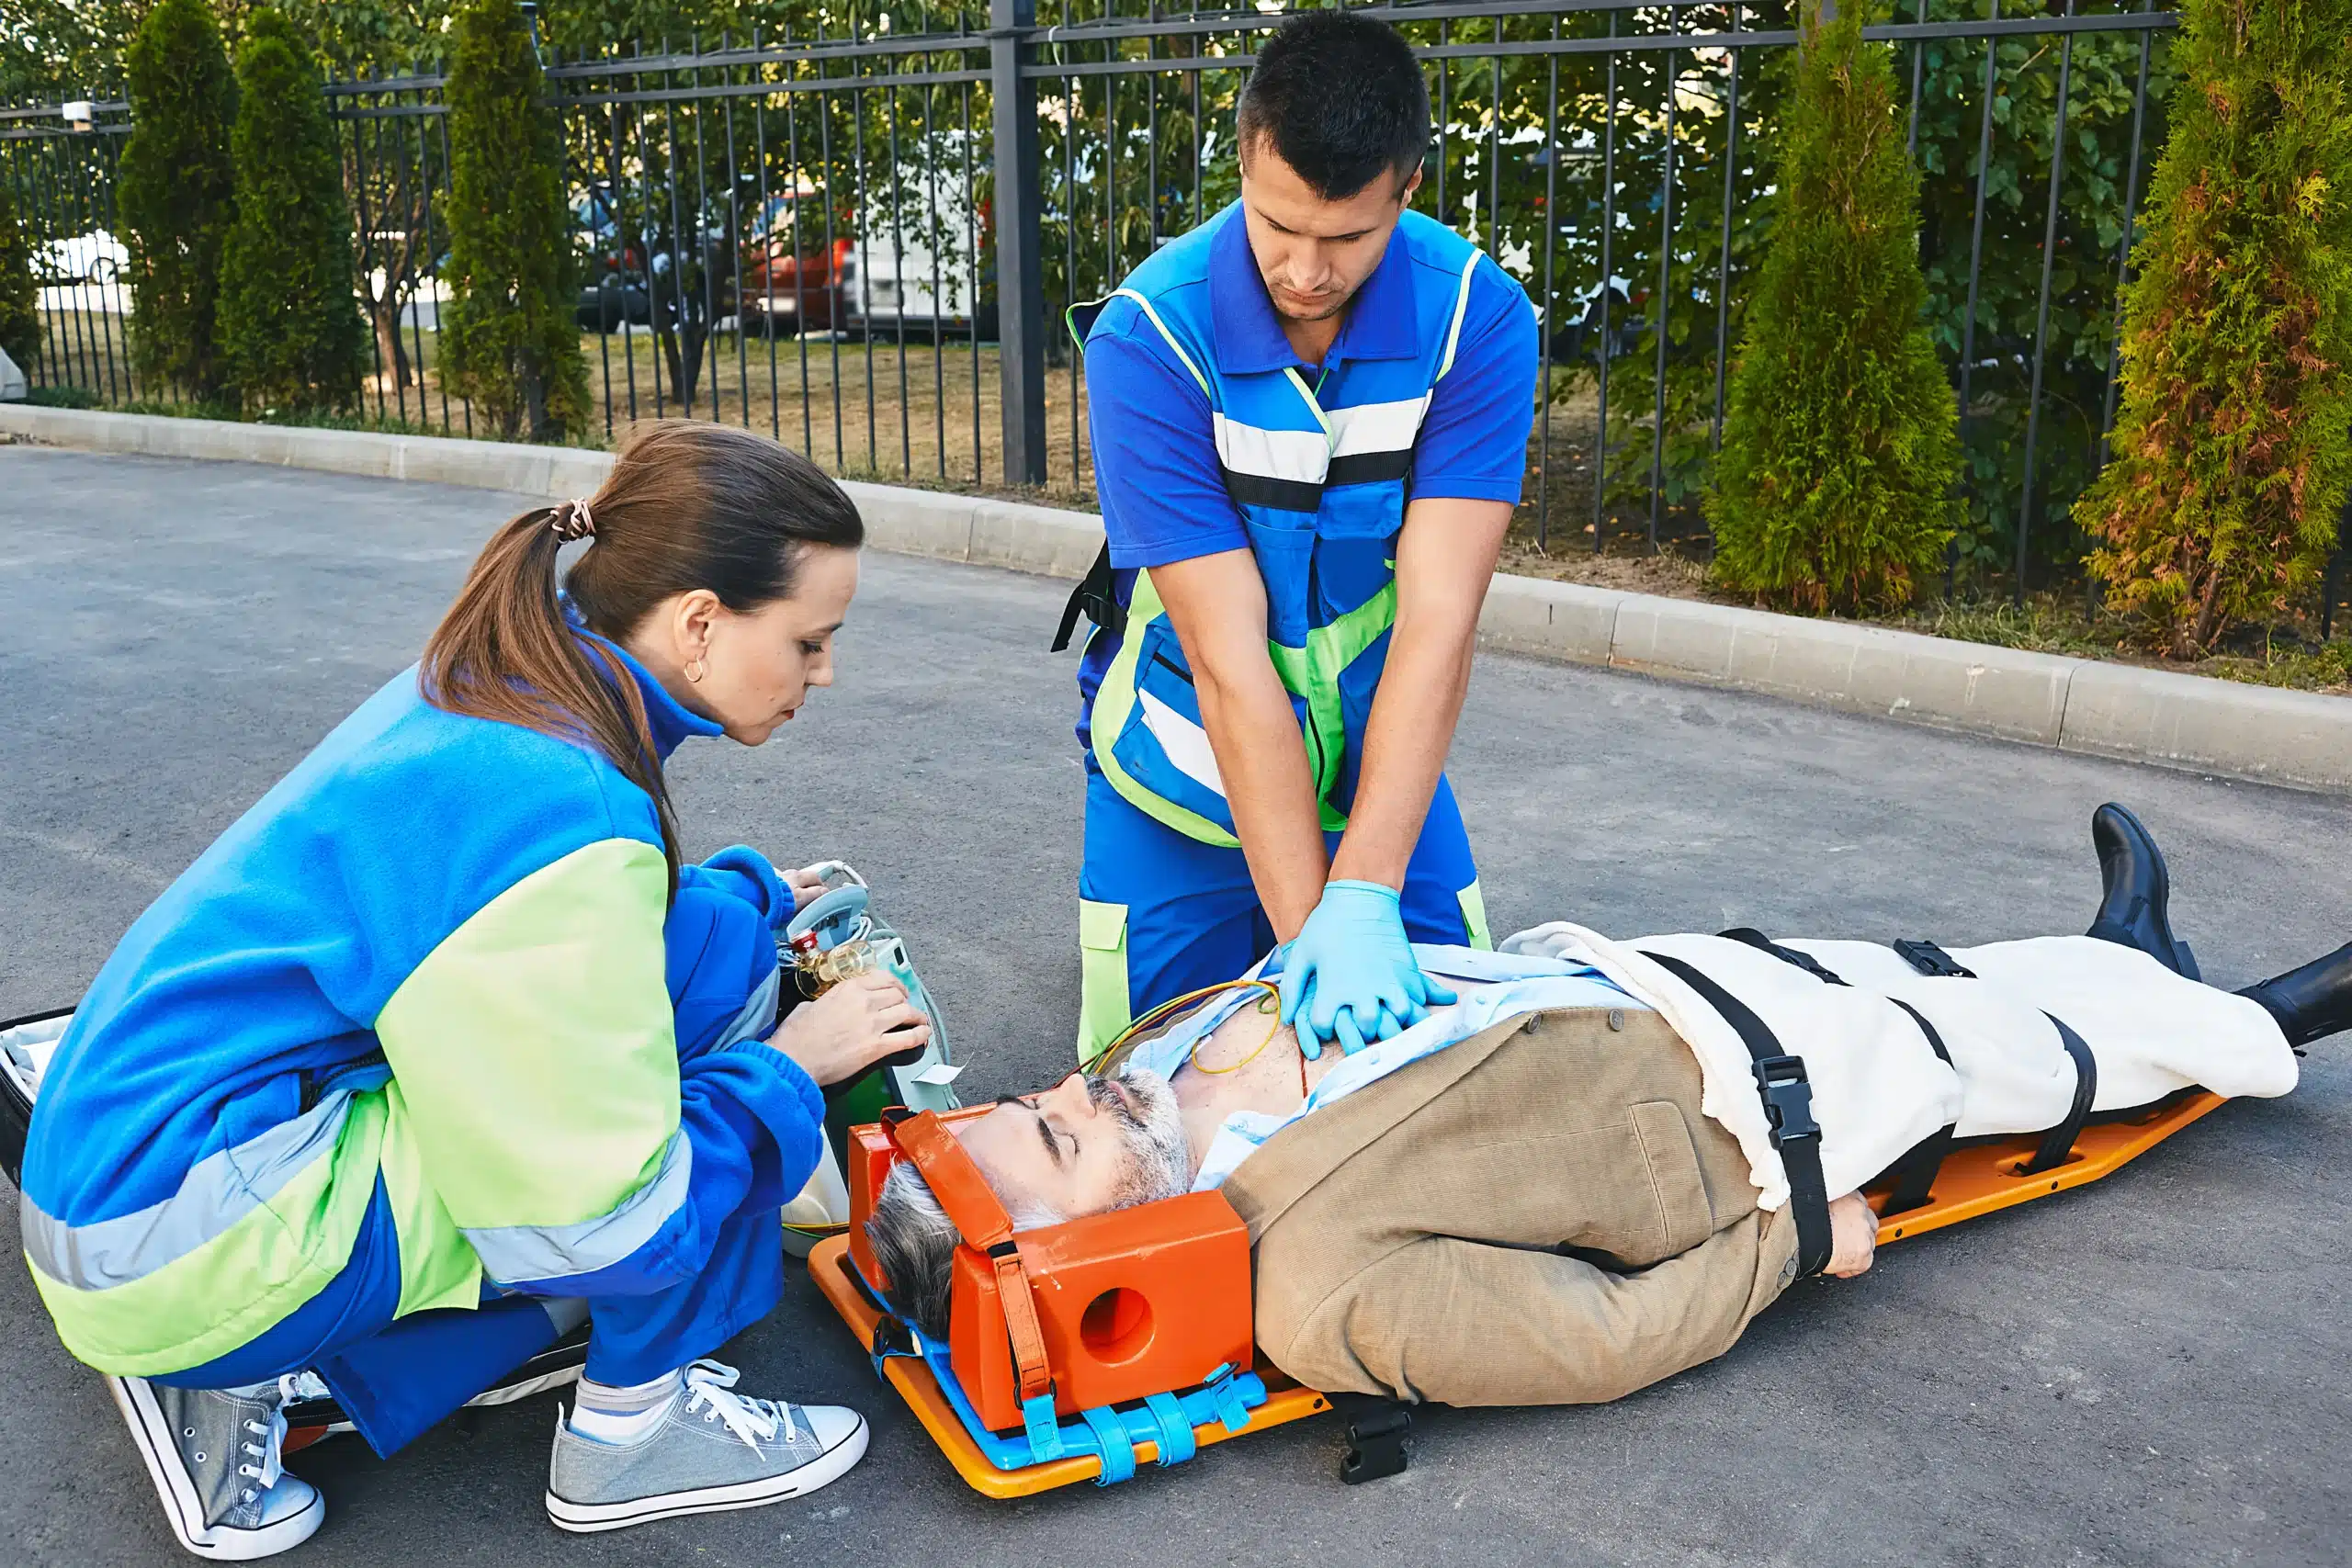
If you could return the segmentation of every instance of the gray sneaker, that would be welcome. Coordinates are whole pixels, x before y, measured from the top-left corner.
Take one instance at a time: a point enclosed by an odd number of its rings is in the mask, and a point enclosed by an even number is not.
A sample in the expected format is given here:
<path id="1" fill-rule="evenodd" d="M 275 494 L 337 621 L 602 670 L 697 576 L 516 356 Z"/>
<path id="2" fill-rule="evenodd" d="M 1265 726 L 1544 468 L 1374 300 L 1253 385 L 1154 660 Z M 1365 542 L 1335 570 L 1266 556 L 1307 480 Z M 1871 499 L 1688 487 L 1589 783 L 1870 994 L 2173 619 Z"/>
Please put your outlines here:
<path id="1" fill-rule="evenodd" d="M 734 1394 L 737 1370 L 706 1359 L 687 1367 L 681 1390 L 648 1435 L 630 1444 L 606 1443 L 575 1434 L 560 1413 L 545 1502 L 550 1520 L 565 1530 L 581 1533 L 608 1530 L 672 1517 L 757 1506 L 806 1495 L 843 1475 L 864 1456 L 868 1441 L 867 1423 L 854 1410 L 826 1406 L 807 1407 Z"/>
<path id="2" fill-rule="evenodd" d="M 175 1534 L 184 1547 L 198 1555 L 220 1561 L 252 1561 L 285 1551 L 309 1539 L 324 1520 L 323 1500 L 314 1487 L 280 1469 L 280 1450 L 286 1428 L 282 1412 L 291 1378 L 263 1393 L 169 1388 L 138 1378 L 108 1377 L 107 1383 L 144 1460 Z"/>

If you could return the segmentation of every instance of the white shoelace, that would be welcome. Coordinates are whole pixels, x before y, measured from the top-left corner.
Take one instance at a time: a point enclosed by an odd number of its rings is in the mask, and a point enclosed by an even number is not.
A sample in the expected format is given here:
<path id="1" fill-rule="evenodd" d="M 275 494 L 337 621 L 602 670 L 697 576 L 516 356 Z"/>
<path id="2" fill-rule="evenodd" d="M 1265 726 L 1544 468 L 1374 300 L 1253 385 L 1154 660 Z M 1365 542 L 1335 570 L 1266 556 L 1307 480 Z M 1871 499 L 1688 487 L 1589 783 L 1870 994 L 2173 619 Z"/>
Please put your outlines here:
<path id="1" fill-rule="evenodd" d="M 787 1403 L 743 1396 L 730 1392 L 741 1377 L 738 1370 L 708 1359 L 695 1361 L 684 1372 L 688 1395 L 685 1413 L 705 1410 L 704 1420 L 719 1419 L 734 1436 L 755 1449 L 764 1440 L 775 1440 L 780 1428 L 787 1443 L 800 1433 Z"/>
<path id="2" fill-rule="evenodd" d="M 255 1462 L 240 1463 L 237 1473 L 255 1483 L 242 1490 L 241 1502 L 251 1505 L 261 1493 L 274 1488 L 282 1477 L 282 1449 L 288 1427 L 283 1407 L 291 1401 L 328 1397 L 329 1391 L 314 1372 L 306 1371 L 281 1376 L 277 1381 L 277 1398 L 266 1421 L 248 1419 L 243 1424 L 246 1432 L 258 1440 L 242 1442 L 240 1450 Z"/>

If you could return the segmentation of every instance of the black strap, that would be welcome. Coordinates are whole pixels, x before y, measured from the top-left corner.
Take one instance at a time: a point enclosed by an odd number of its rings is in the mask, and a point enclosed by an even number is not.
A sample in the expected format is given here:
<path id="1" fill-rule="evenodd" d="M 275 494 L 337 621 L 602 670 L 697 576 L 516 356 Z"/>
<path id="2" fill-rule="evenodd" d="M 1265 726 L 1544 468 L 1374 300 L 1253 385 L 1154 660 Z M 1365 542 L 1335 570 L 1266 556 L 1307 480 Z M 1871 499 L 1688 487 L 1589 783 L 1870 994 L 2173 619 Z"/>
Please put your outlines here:
<path id="1" fill-rule="evenodd" d="M 1944 1126 L 1922 1140 L 1887 1168 L 1892 1187 L 1882 1218 L 1923 1207 L 1931 1196 L 1932 1182 L 1953 1143 L 1957 1124 Z M 1737 928 L 1721 932 L 1720 936 L 1764 951 L 1830 985 L 1844 986 L 1849 984 L 1810 955 L 1777 943 L 1754 928 Z M 1936 1028 L 1915 1008 L 1899 998 L 1887 998 L 1913 1019 L 1937 1056 L 1949 1066 L 1952 1060 Z M 1945 961 L 1953 969 L 1960 968 L 1946 956 Z"/>
<path id="2" fill-rule="evenodd" d="M 2088 1115 L 2097 1092 L 2098 1073 L 2095 1057 L 2084 1039 L 2066 1023 L 2045 1012 L 2058 1032 L 2063 1045 L 2074 1062 L 2077 1079 L 2072 1106 L 2065 1119 L 2045 1134 L 2033 1157 L 2018 1173 L 2025 1176 L 2034 1175 L 2065 1163 L 2072 1153 L 2074 1145 Z"/>
<path id="3" fill-rule="evenodd" d="M 1950 1124 L 1930 1134 L 1899 1158 L 1888 1170 L 1892 1184 L 1889 1198 L 1880 1215 L 1883 1218 L 1919 1208 L 1929 1201 L 1933 1181 L 1954 1140 L 1957 1124 Z M 1887 998 L 1913 1019 L 1937 1056 L 1950 1066 L 1951 1057 L 1937 1029 L 1916 1008 L 1899 998 Z"/>
<path id="4" fill-rule="evenodd" d="M 1894 950 L 1921 974 L 1932 977 L 1976 978 L 1973 973 L 1962 965 L 1936 943 L 1923 940 L 1898 940 L 1892 943 Z"/>
<path id="5" fill-rule="evenodd" d="M 1125 608 L 1117 602 L 1110 552 L 1106 542 L 1086 575 L 1073 590 L 1067 602 L 1049 651 L 1059 653 L 1069 646 L 1080 616 L 1083 614 L 1094 626 L 1110 631 L 1115 636 L 1124 636 L 1126 620 Z"/>
<path id="6" fill-rule="evenodd" d="M 1754 928 L 1735 928 L 1719 933 L 1720 937 L 1740 942 L 1766 953 L 1811 975 L 1826 984 L 1843 987 L 1849 983 L 1808 954 L 1779 944 Z"/>
<path id="7" fill-rule="evenodd" d="M 1802 1057 L 1785 1053 L 1769 1027 L 1746 1005 L 1686 962 L 1664 953 L 1645 953 L 1690 987 L 1738 1033 L 1753 1058 L 1752 1071 L 1769 1123 L 1770 1142 L 1782 1159 L 1798 1231 L 1798 1277 L 1820 1274 L 1831 1257 L 1832 1241 L 1827 1196 L 1820 1158 L 1820 1128 L 1812 1116 L 1809 1077 Z"/>

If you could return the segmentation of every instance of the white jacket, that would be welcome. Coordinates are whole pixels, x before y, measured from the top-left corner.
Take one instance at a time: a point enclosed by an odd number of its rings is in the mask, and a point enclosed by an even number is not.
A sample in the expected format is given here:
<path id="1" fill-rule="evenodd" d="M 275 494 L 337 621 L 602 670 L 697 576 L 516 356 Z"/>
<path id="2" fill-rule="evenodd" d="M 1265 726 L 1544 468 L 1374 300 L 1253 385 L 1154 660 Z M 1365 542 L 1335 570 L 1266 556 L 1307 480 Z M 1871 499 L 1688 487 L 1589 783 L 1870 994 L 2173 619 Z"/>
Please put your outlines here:
<path id="1" fill-rule="evenodd" d="M 2282 1096 L 2297 1083 L 2297 1061 L 2269 1013 L 2252 1000 L 2184 978 L 2142 952 L 2086 936 L 2030 939 L 1951 952 L 1975 979 L 1923 976 L 1889 947 L 1859 942 L 1774 940 L 1810 955 L 1848 983 L 1835 987 L 1770 953 L 1729 939 L 1684 933 L 1617 942 L 1564 920 L 1537 927 L 1506 939 L 1500 951 L 1586 962 L 1662 1012 L 1699 1056 L 1704 1085 L 1702 1109 L 1739 1140 L 1765 1209 L 1781 1208 L 1788 1192 L 1740 1035 L 1692 989 L 1638 949 L 1679 957 L 1750 1008 L 1808 1068 L 1827 1193 L 1835 1197 L 1856 1190 L 1937 1129 L 1956 1123 L 1958 1137 L 2040 1132 L 2064 1121 L 2074 1100 L 2077 1073 L 2051 1019 L 2064 1020 L 2090 1047 L 2098 1066 L 2094 1112 L 2143 1105 L 2194 1084 L 2227 1096 Z M 1889 998 L 1907 1002 L 1934 1025 L 1952 1058 L 1950 1067 L 1935 1055 L 1917 1022 Z"/>

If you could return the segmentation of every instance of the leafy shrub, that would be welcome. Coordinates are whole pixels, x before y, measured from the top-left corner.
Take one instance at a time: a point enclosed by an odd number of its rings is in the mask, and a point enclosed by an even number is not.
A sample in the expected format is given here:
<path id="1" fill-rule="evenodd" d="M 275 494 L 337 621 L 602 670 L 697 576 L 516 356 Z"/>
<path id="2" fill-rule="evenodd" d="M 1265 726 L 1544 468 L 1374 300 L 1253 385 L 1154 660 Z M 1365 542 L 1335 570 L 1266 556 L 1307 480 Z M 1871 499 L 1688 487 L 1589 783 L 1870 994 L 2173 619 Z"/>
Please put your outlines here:
<path id="1" fill-rule="evenodd" d="M 134 128 L 120 156 L 116 197 L 130 255 L 134 309 L 129 323 L 134 363 L 143 377 L 175 384 L 199 401 L 219 398 L 226 382 L 216 342 L 216 310 L 222 243 L 234 217 L 230 132 L 235 111 L 235 87 L 218 29 L 204 0 L 160 0 L 135 35 L 127 61 L 127 86 Z"/>
<path id="2" fill-rule="evenodd" d="M 38 312 L 39 287 L 32 268 L 32 247 L 17 218 L 10 181 L 0 178 L 0 349 L 25 372 L 31 372 L 43 336 Z"/>
<path id="3" fill-rule="evenodd" d="M 1862 43 L 1859 6 L 1823 25 L 1810 16 L 1783 146 L 1781 206 L 1729 389 L 1725 440 L 1707 511 L 1717 538 L 1716 578 L 1730 589 L 1806 612 L 1890 607 L 1910 600 L 1918 577 L 1939 564 L 1957 513 L 1951 492 L 1958 469 L 1954 401 L 1924 323 L 1916 222 L 1917 181 L 1894 110 L 1889 50 Z"/>
<path id="4" fill-rule="evenodd" d="M 2118 608 L 2141 615 L 2171 657 L 2194 657 L 2212 649 L 2234 620 L 2284 609 L 2321 574 L 2352 471 L 2352 0 L 2191 0 L 2175 60 L 2182 73 L 2172 100 L 2173 133 L 2159 163 L 2124 313 L 2124 402 L 2111 442 L 2112 462 L 2075 510 L 2077 522 L 2101 542 L 2091 561 Z"/>
<path id="5" fill-rule="evenodd" d="M 588 410 L 586 373 L 573 315 L 570 214 L 566 205 L 560 130 L 543 98 L 544 82 L 527 28 L 513 0 L 469 0 L 455 15 L 447 96 L 451 164 L 450 255 L 443 276 L 454 293 L 441 318 L 445 371 L 450 382 L 506 438 L 526 428 L 535 441 L 560 441 L 566 426 L 585 424 Z"/>
<path id="6" fill-rule="evenodd" d="M 368 344 L 356 301 L 353 257 L 354 228 L 343 187 L 340 157 L 318 74 L 309 51 L 282 14 L 264 6 L 249 14 L 237 63 L 239 107 L 232 139 L 237 212 L 223 250 L 218 322 L 219 348 L 246 410 L 290 416 L 320 410 L 347 410 L 356 399 Z"/>

